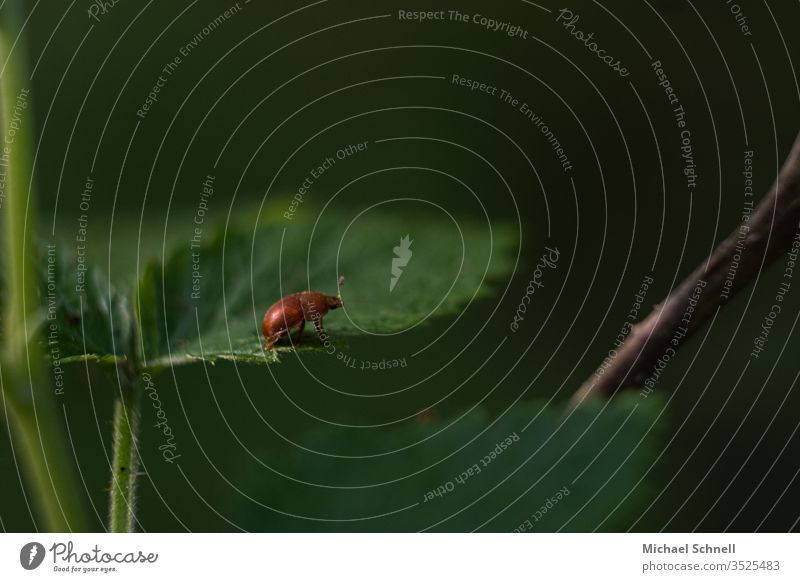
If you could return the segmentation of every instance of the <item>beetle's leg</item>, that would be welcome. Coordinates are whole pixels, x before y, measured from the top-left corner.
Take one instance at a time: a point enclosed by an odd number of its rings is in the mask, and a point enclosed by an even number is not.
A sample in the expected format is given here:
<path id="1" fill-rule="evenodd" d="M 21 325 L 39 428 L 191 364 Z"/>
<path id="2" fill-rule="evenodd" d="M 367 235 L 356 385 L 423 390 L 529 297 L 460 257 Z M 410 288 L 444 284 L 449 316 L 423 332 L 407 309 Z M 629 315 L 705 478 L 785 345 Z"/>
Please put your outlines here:
<path id="1" fill-rule="evenodd" d="M 268 339 L 266 344 L 263 349 L 267 351 L 282 337 L 287 333 L 285 330 L 275 334 Z"/>
<path id="2" fill-rule="evenodd" d="M 323 321 L 321 317 L 314 321 L 314 325 L 319 335 L 323 332 L 324 332 Z"/>
<path id="3" fill-rule="evenodd" d="M 296 339 L 294 343 L 298 346 L 300 346 L 302 342 L 302 338 L 304 329 L 306 322 L 304 318 L 300 323 L 299 327 L 299 331 Z"/>

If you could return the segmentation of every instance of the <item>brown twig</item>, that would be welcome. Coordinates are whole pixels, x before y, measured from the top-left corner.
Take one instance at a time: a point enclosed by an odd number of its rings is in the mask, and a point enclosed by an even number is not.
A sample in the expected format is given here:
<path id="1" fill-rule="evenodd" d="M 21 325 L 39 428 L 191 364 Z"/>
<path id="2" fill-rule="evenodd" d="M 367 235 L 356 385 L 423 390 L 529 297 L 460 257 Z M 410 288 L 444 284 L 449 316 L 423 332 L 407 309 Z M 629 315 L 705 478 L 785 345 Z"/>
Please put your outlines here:
<path id="1" fill-rule="evenodd" d="M 736 293 L 754 280 L 759 272 L 777 258 L 787 253 L 800 233 L 800 139 L 799 135 L 773 187 L 742 225 L 717 246 L 707 263 L 700 265 L 646 318 L 632 327 L 626 339 L 613 356 L 589 378 L 573 396 L 573 403 L 578 404 L 591 394 L 609 396 L 626 387 L 640 386 L 650 377 L 659 361 L 666 354 L 670 355 L 710 317 Z"/>

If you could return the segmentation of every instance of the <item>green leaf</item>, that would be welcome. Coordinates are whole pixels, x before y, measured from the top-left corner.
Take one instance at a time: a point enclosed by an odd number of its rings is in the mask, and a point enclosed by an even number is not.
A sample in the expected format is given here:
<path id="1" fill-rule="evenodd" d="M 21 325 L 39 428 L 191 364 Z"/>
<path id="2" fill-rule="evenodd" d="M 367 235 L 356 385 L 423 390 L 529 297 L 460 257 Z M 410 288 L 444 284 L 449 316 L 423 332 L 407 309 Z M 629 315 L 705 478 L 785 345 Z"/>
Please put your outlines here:
<path id="1" fill-rule="evenodd" d="M 267 308 L 281 297 L 295 291 L 312 290 L 336 295 L 338 275 L 348 277 L 341 291 L 346 308 L 327 314 L 324 327 L 335 342 L 349 335 L 391 332 L 421 324 L 429 317 L 453 313 L 476 297 L 491 293 L 490 281 L 511 269 L 510 255 L 516 240 L 507 229 L 467 221 L 423 220 L 411 215 L 372 212 L 360 217 L 323 212 L 318 223 L 281 219 L 253 227 L 235 226 L 192 248 L 188 241 L 163 262 L 149 265 L 139 283 L 137 302 L 145 360 L 150 367 L 202 359 L 212 362 L 221 358 L 254 363 L 272 363 L 286 346 L 265 353 L 262 349 L 261 320 Z M 394 249 L 405 235 L 410 235 L 412 255 L 393 290 L 389 290 Z M 306 327 L 306 350 L 320 349 L 321 343 Z"/>
<path id="2" fill-rule="evenodd" d="M 297 447 L 276 454 L 262 451 L 263 466 L 248 464 L 248 471 L 237 481 L 246 495 L 258 503 L 241 501 L 236 511 L 236 523 L 251 531 L 516 531 L 618 531 L 631 525 L 654 496 L 646 474 L 659 448 L 660 434 L 656 420 L 663 404 L 655 398 L 622 395 L 609 402 L 591 402 L 569 414 L 560 407 L 534 402 L 517 404 L 494 420 L 480 408 L 455 419 L 427 422 L 417 421 L 406 426 L 365 431 L 324 426 L 306 435 Z"/>
<path id="3" fill-rule="evenodd" d="M 336 342 L 348 336 L 390 332 L 424 323 L 428 317 L 455 313 L 472 299 L 491 293 L 490 282 L 511 269 L 510 254 L 516 240 L 507 229 L 465 222 L 421 220 L 413 216 L 373 213 L 368 220 L 348 221 L 342 215 L 330 214 L 318 224 L 302 221 L 262 224 L 254 231 L 239 226 L 218 234 L 197 249 L 187 245 L 172 252 L 165 263 L 150 263 L 139 280 L 137 302 L 143 356 L 150 367 L 185 363 L 201 359 L 211 362 L 221 359 L 252 363 L 275 363 L 284 347 L 264 353 L 259 323 L 267 307 L 282 296 L 295 291 L 310 289 L 335 294 L 338 273 L 348 276 L 342 291 L 346 309 L 327 315 L 325 327 Z M 107 275 L 89 264 L 51 244 L 41 246 L 39 260 L 41 324 L 49 354 L 64 363 L 89 360 L 112 364 L 132 358 L 136 349 L 131 301 L 111 285 Z M 393 250 L 405 235 L 410 235 L 412 256 L 390 291 Z M 305 350 L 320 350 L 321 344 L 307 327 Z"/>
<path id="4" fill-rule="evenodd" d="M 38 256 L 36 261 L 39 284 L 38 295 L 38 317 L 28 321 L 29 333 L 41 333 L 45 355 L 62 363 L 89 360 L 113 364 L 128 358 L 133 348 L 132 308 L 127 297 L 111 286 L 107 276 L 87 262 L 80 263 L 74 255 L 62 251 L 57 244 L 41 243 L 37 250 Z M 6 297 L 7 269 L 0 267 L 0 314 Z M 3 338 L 0 325 L 0 344 L 10 338 Z M 22 335 L 9 341 L 22 341 Z"/>

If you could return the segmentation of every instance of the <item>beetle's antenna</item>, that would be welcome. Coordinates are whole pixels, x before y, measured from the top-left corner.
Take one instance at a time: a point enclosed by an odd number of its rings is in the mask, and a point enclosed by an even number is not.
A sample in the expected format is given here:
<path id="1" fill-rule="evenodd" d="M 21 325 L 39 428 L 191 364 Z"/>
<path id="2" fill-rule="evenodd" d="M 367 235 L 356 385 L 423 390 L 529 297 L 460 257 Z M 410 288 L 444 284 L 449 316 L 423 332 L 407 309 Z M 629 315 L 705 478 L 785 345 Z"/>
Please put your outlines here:
<path id="1" fill-rule="evenodd" d="M 337 296 L 340 300 L 341 298 L 341 288 L 344 284 L 345 282 L 345 278 L 342 274 L 342 276 L 340 276 L 338 280 L 337 291 Z"/>

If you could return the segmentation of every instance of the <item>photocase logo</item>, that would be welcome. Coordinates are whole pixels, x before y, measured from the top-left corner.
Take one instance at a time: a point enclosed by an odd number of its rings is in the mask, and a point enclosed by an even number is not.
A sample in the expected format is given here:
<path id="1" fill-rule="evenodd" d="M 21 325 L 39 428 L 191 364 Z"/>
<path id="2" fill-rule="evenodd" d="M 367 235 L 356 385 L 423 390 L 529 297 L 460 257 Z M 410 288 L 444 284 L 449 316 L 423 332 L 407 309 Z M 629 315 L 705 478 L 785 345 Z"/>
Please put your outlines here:
<path id="1" fill-rule="evenodd" d="M 41 565 L 45 557 L 45 549 L 43 545 L 37 542 L 30 542 L 23 546 L 20 552 L 20 562 L 23 568 L 27 570 L 32 570 Z"/>
<path id="2" fill-rule="evenodd" d="M 391 277 L 389 287 L 390 292 L 392 292 L 403 272 L 401 269 L 408 265 L 413 253 L 410 248 L 414 240 L 410 240 L 408 233 L 406 236 L 401 238 L 399 246 L 395 246 L 393 249 L 395 256 L 392 260 Z"/>

